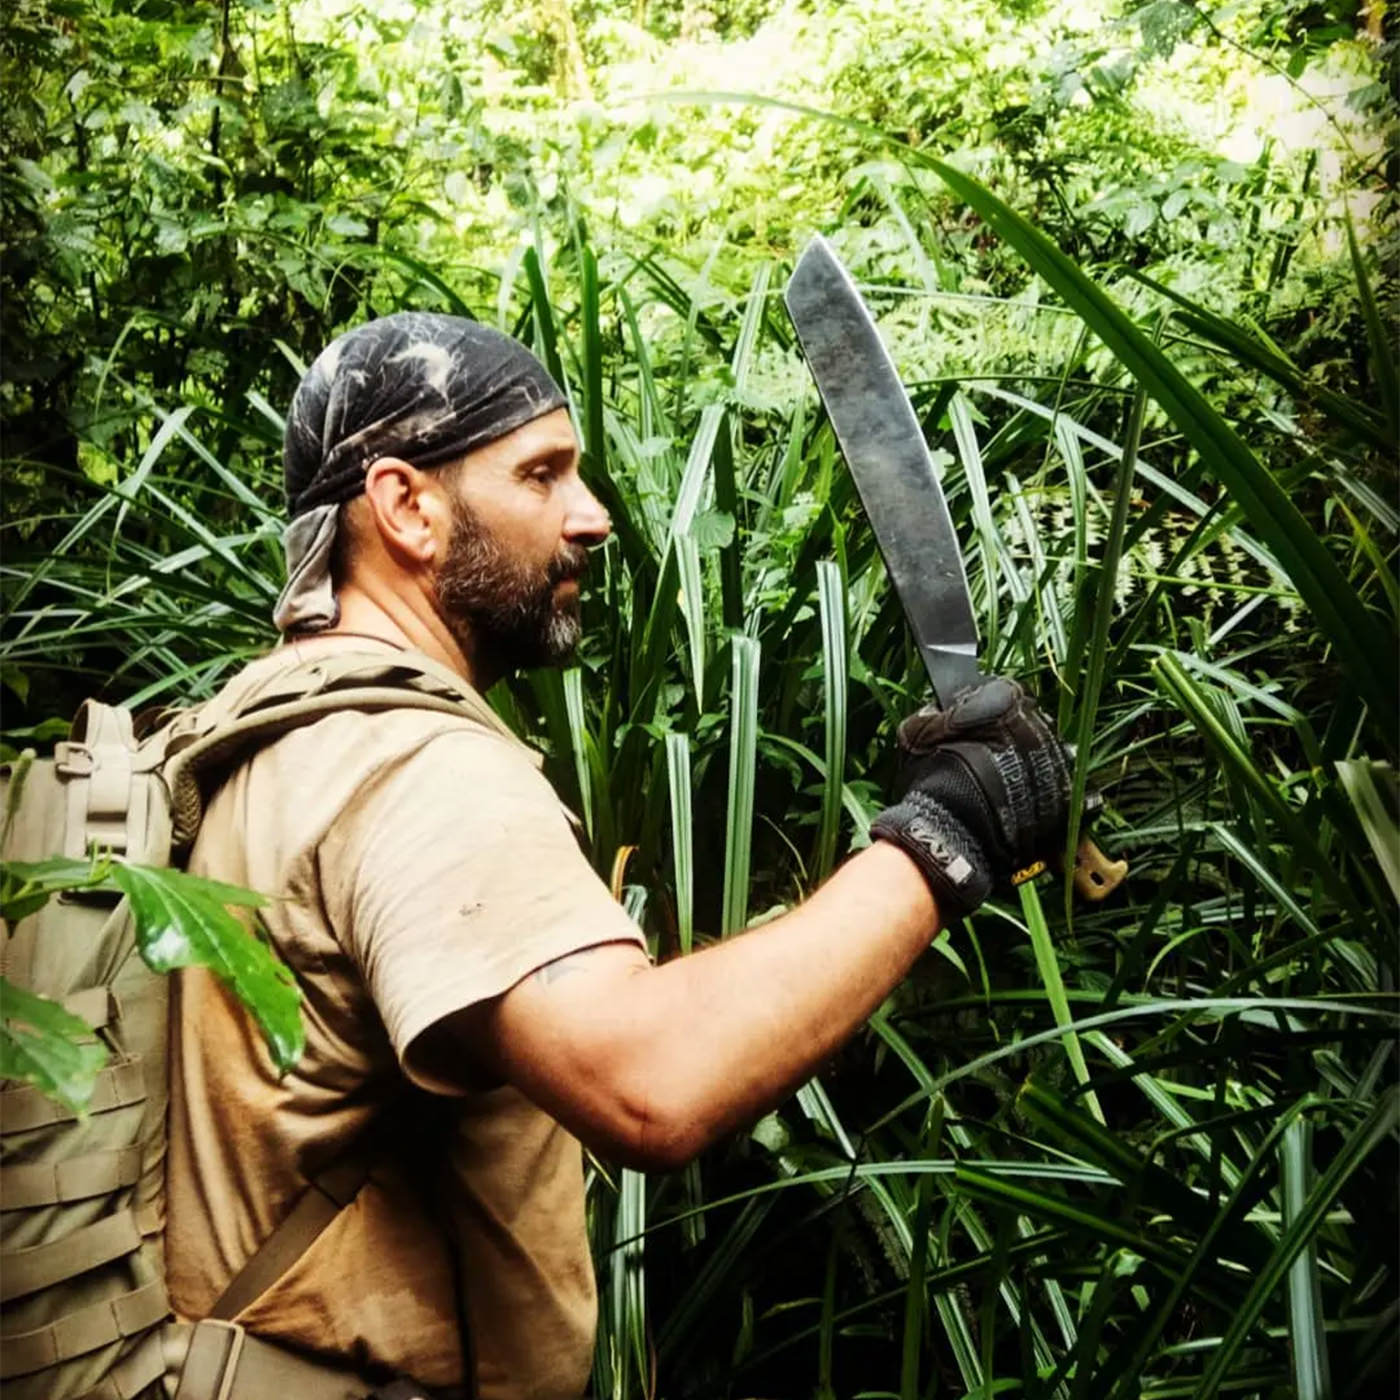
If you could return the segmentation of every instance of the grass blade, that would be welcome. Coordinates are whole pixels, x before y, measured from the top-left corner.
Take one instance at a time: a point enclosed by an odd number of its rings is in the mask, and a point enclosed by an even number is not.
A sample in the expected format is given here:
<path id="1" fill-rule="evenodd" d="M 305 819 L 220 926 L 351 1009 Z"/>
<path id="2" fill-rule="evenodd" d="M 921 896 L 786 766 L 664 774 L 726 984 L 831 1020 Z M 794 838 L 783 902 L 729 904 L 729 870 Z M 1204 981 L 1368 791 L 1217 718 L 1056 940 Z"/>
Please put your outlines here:
<path id="1" fill-rule="evenodd" d="M 842 805 L 847 735 L 847 647 L 846 597 L 841 567 L 833 561 L 820 561 L 817 573 L 822 640 L 825 735 L 825 778 L 822 791 L 821 820 L 813 879 L 818 885 L 829 876 L 834 865 Z"/>
<path id="2" fill-rule="evenodd" d="M 752 851 L 752 833 L 758 726 L 758 688 L 760 645 L 755 639 L 736 634 L 732 638 L 732 659 L 730 751 L 721 937 L 743 930 L 747 922 L 749 873 Z"/>
<path id="3" fill-rule="evenodd" d="M 1394 352 L 1393 327 L 1387 328 L 1376 300 L 1349 214 L 1345 219 L 1348 247 L 1366 328 L 1376 385 L 1389 430 L 1389 445 L 1393 451 L 1400 434 L 1400 377 Z"/>
<path id="4" fill-rule="evenodd" d="M 706 667 L 705 624 L 705 600 L 700 556 L 697 541 L 690 534 L 681 534 L 674 537 L 679 589 L 679 606 L 685 625 L 689 648 L 692 682 L 697 713 L 704 713 L 704 686 Z"/>
<path id="5" fill-rule="evenodd" d="M 1292 1264 L 1288 1274 L 1290 1342 L 1298 1400 L 1329 1400 L 1331 1389 L 1316 1241 L 1313 1236 Z M 1302 1118 L 1289 1123 L 1280 1148 L 1285 1223 L 1291 1227 L 1302 1215 L 1311 1175 L 1311 1124 Z"/>
<path id="6" fill-rule="evenodd" d="M 1382 420 L 1364 405 L 1317 384 L 1274 347 L 1264 343 L 1249 331 L 1137 270 L 1129 270 L 1132 276 L 1175 304 L 1177 320 L 1228 353 L 1232 359 L 1265 374 L 1300 399 L 1311 400 L 1330 414 L 1334 420 L 1360 434 L 1377 447 L 1394 446 L 1394 429 L 1388 437 Z"/>
<path id="7" fill-rule="evenodd" d="M 1146 407 L 1146 393 L 1139 385 L 1131 405 L 1122 456 L 1117 473 L 1113 511 L 1100 562 L 1088 656 L 1080 681 L 1074 736 L 1077 748 L 1064 859 L 1065 866 L 1064 897 L 1067 924 L 1073 918 L 1075 852 L 1078 848 L 1099 700 L 1105 678 L 1109 632 L 1114 613 L 1123 542 L 1127 527 L 1133 477 Z"/>
<path id="8" fill-rule="evenodd" d="M 1337 771 L 1343 788 L 1355 809 L 1377 861 L 1395 898 L 1400 901 L 1400 825 L 1397 821 L 1397 784 L 1394 769 L 1362 760 L 1344 760 L 1337 763 Z"/>
<path id="9" fill-rule="evenodd" d="M 1048 997 L 1056 1023 L 1064 1033 L 1063 1044 L 1066 1056 L 1079 1083 L 1086 1087 L 1084 1098 L 1094 1116 L 1101 1124 L 1105 1121 L 1102 1110 L 1092 1089 L 1088 1088 L 1090 1077 L 1079 1037 L 1073 1026 L 1074 1018 L 1069 1006 L 1057 956 L 1034 881 L 1028 881 L 1019 887 L 1022 911 L 1028 928 L 1037 968 Z"/>
<path id="10" fill-rule="evenodd" d="M 675 877 L 678 939 L 682 955 L 692 951 L 694 927 L 693 813 L 691 795 L 690 740 L 685 734 L 672 732 L 666 735 L 666 753 L 671 813 L 673 858 Z"/>
<path id="11" fill-rule="evenodd" d="M 578 667 L 572 667 L 563 673 L 563 690 L 570 742 L 583 812 L 585 828 L 591 843 L 595 837 L 594 812 L 594 795 L 587 753 L 588 734 L 583 701 L 581 672 Z"/>

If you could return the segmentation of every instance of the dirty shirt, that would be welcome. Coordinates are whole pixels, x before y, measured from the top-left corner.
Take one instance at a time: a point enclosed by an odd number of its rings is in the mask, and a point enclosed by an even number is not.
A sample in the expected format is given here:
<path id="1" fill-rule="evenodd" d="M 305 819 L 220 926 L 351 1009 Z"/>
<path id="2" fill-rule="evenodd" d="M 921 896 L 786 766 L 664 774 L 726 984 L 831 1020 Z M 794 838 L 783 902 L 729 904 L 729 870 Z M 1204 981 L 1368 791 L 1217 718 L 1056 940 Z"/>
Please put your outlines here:
<path id="1" fill-rule="evenodd" d="M 496 1400 L 561 1400 L 581 1394 L 589 1376 L 596 1316 L 595 1283 L 585 1235 L 581 1146 L 511 1086 L 484 1087 L 414 1062 L 422 1033 L 456 1011 L 501 994 L 536 968 L 588 945 L 642 938 L 591 869 L 538 761 L 479 699 L 461 716 L 420 711 L 337 712 L 279 739 L 236 770 L 211 799 L 191 860 L 192 871 L 274 895 L 263 921 L 302 990 L 307 1049 L 295 1067 L 279 1080 L 253 1022 L 210 973 L 192 968 L 178 977 L 173 1037 L 167 1244 L 170 1297 L 182 1318 L 205 1317 L 224 1287 L 286 1215 L 309 1181 L 365 1135 L 380 1148 L 368 1182 L 283 1277 L 235 1318 L 256 1335 Z M 287 646 L 255 662 L 230 684 L 246 685 L 327 648 L 378 650 L 374 642 L 328 639 Z M 414 1096 L 436 1112 L 393 1117 Z"/>

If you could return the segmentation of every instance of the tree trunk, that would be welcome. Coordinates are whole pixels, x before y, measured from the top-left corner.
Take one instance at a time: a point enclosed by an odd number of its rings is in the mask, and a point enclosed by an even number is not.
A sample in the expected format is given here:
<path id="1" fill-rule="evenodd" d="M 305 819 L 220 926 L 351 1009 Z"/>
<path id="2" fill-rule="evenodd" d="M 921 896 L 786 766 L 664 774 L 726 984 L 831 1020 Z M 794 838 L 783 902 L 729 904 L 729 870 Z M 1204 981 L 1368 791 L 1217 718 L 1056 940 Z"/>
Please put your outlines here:
<path id="1" fill-rule="evenodd" d="M 569 0 L 541 0 L 540 10 L 546 26 L 555 43 L 555 77 L 557 89 L 566 98 L 591 98 L 591 88 L 584 55 Z"/>

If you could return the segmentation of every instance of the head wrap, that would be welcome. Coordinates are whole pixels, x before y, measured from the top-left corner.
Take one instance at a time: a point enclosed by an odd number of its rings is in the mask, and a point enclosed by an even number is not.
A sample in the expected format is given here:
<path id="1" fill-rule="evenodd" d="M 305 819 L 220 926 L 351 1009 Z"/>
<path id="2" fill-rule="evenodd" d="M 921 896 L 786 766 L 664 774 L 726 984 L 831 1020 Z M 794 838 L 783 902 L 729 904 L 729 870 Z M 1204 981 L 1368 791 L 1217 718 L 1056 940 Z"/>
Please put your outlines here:
<path id="1" fill-rule="evenodd" d="M 367 468 L 379 457 L 396 456 L 424 469 L 451 462 L 566 404 L 565 396 L 538 360 L 515 339 L 471 320 L 436 313 L 402 312 L 370 322 L 337 338 L 317 358 L 297 388 L 287 420 L 284 444 L 284 478 L 290 522 L 285 538 L 288 581 L 273 613 L 279 631 L 312 631 L 334 626 L 340 614 L 329 573 L 340 506 L 362 492 Z"/>

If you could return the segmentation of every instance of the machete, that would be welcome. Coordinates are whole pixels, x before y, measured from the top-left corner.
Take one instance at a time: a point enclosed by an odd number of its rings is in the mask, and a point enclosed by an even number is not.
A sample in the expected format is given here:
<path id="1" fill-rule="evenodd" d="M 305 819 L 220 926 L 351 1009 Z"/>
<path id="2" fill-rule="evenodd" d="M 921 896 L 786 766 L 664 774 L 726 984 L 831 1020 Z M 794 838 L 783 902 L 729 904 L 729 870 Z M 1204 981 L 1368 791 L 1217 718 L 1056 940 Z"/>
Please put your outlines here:
<path id="1" fill-rule="evenodd" d="M 912 632 L 939 704 L 947 704 L 958 691 L 986 679 L 978 664 L 978 630 L 960 548 L 945 498 L 911 402 L 856 286 L 825 240 L 818 235 L 811 240 L 799 259 L 783 297 Z M 1077 890 L 1090 901 L 1104 898 L 1127 874 L 1126 862 L 1110 862 L 1087 838 L 1078 845 L 1074 875 Z M 1018 874 L 1017 884 L 1044 869 L 1040 864 Z"/>

